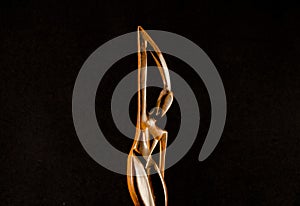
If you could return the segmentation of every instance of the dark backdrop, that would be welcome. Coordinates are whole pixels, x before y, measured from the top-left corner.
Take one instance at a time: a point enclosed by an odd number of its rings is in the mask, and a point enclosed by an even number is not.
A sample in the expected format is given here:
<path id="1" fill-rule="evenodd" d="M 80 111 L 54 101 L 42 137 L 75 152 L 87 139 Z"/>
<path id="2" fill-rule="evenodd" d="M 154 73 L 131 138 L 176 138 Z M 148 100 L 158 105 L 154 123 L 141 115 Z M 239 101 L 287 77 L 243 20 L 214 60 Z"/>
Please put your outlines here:
<path id="1" fill-rule="evenodd" d="M 197 162 L 198 155 L 209 125 L 209 100 L 204 86 L 188 68 L 185 73 L 181 68 L 188 67 L 175 58 L 167 56 L 167 62 L 187 80 L 198 97 L 201 115 L 201 123 L 198 138 L 188 154 L 177 164 L 166 171 L 166 180 L 168 187 L 170 205 L 300 205 L 300 156 L 299 152 L 300 94 L 299 82 L 300 68 L 298 59 L 300 54 L 299 5 L 296 1 L 218 1 L 201 0 L 196 3 L 185 1 L 173 1 L 165 2 L 141 1 L 135 4 L 124 1 L 117 2 L 113 0 L 107 1 L 80 2 L 68 1 L 42 1 L 32 2 L 23 0 L 2 2 L 0 16 L 0 75 L 1 79 L 0 152 L 0 205 L 132 205 L 126 183 L 126 177 L 113 173 L 102 167 L 90 158 L 81 145 L 74 130 L 71 111 L 72 91 L 76 77 L 82 65 L 89 55 L 103 43 L 119 35 L 136 30 L 137 26 L 141 25 L 146 29 L 164 30 L 177 33 L 188 38 L 199 45 L 208 55 L 216 66 L 223 81 L 227 96 L 228 112 L 227 119 L 222 139 L 211 156 L 203 162 Z M 99 124 L 106 129 L 110 142 L 122 151 L 128 151 L 132 143 L 128 140 L 113 133 L 114 126 L 105 112 L 109 105 L 99 93 L 96 103 Z M 129 61 L 131 66 L 136 66 L 135 59 L 121 60 L 113 67 L 101 84 L 108 90 L 100 94 L 108 96 L 119 79 L 129 72 L 121 61 Z M 178 109 L 175 104 L 172 114 Z M 116 72 L 117 67 L 121 68 L 121 72 Z"/>

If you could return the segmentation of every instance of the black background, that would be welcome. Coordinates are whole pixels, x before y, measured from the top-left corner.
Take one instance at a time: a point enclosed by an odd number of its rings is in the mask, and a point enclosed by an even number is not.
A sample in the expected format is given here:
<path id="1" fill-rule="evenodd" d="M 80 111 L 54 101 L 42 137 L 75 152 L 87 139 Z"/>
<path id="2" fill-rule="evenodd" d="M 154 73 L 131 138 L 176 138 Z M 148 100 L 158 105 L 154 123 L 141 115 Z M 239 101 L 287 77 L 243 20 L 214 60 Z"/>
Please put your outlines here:
<path id="1" fill-rule="evenodd" d="M 146 29 L 164 30 L 176 33 L 186 37 L 200 46 L 209 56 L 217 68 L 223 81 L 227 96 L 228 112 L 225 128 L 220 142 L 210 157 L 203 162 L 197 162 L 198 155 L 209 125 L 209 102 L 205 88 L 190 70 L 182 73 L 185 64 L 167 55 L 167 62 L 186 79 L 193 88 L 198 97 L 201 115 L 201 124 L 198 138 L 189 152 L 179 163 L 166 171 L 166 180 L 168 187 L 170 205 L 300 205 L 300 174 L 299 133 L 300 113 L 298 108 L 300 104 L 300 65 L 298 60 L 300 53 L 300 21 L 299 4 L 295 1 L 218 1 L 201 0 L 196 3 L 185 1 L 156 2 L 146 1 L 135 3 L 108 1 L 79 2 L 69 1 L 32 2 L 23 0 L 1 3 L 0 22 L 0 75 L 1 79 L 0 152 L 0 205 L 132 205 L 127 188 L 126 177 L 113 173 L 99 165 L 89 157 L 81 145 L 76 135 L 72 120 L 71 107 L 73 86 L 80 68 L 89 55 L 103 43 L 119 35 L 136 30 L 137 26 L 141 25 Z M 99 94 L 96 101 L 99 124 L 111 133 L 109 141 L 122 151 L 128 151 L 131 142 L 113 132 L 114 125 L 104 121 L 109 113 L 100 114 L 108 105 Z M 110 71 L 117 76 L 109 76 L 100 83 L 112 92 L 119 79 L 129 72 L 120 60 Z M 121 67 L 121 72 L 115 72 L 114 67 Z M 131 66 L 135 66 L 135 61 L 128 59 Z M 175 103 L 172 115 L 178 110 Z M 101 91 L 104 96 L 110 93 Z"/>

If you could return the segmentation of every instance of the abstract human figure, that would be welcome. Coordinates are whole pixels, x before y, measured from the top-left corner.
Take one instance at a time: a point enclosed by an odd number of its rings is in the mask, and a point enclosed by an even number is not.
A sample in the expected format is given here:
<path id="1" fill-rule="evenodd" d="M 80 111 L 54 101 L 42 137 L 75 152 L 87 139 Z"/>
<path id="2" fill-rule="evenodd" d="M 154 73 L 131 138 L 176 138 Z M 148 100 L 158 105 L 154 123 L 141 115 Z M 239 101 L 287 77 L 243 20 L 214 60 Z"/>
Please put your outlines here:
<path id="1" fill-rule="evenodd" d="M 156 124 L 156 119 L 150 116 L 151 114 L 155 114 L 157 118 L 163 117 L 171 106 L 173 99 L 173 93 L 171 92 L 171 88 L 169 72 L 163 56 L 160 50 L 156 44 L 140 25 L 138 29 L 138 101 L 137 116 L 136 131 L 134 141 L 128 157 L 127 166 L 127 183 L 130 194 L 133 201 L 136 206 L 140 205 L 153 206 L 157 205 L 151 181 L 150 173 L 151 169 L 155 170 L 159 176 L 159 179 L 164 192 L 164 202 L 167 206 L 167 190 L 164 178 L 165 160 L 168 132 L 160 128 Z M 162 78 L 163 88 L 158 98 L 155 111 L 148 112 L 146 106 L 146 94 L 147 72 L 147 47 L 148 43 L 153 49 L 155 51 L 150 53 L 156 63 Z M 159 164 L 156 163 L 152 158 L 152 154 L 158 143 L 160 147 Z"/>

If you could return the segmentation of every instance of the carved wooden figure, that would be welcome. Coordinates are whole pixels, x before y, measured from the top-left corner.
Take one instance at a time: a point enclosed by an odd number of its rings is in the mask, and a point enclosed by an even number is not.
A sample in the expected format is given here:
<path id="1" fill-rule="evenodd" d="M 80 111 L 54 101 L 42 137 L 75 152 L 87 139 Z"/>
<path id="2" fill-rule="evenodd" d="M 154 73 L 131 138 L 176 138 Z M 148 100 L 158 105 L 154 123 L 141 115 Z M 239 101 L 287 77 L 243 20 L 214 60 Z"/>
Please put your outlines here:
<path id="1" fill-rule="evenodd" d="M 173 94 L 171 91 L 171 86 L 169 72 L 164 58 L 160 50 L 156 44 L 144 29 L 139 26 L 138 29 L 138 97 L 137 120 L 135 138 L 132 147 L 128 156 L 127 167 L 127 178 L 128 188 L 132 199 L 135 205 L 141 205 L 152 206 L 157 205 L 151 181 L 150 170 L 153 169 L 157 171 L 164 193 L 164 201 L 167 206 L 167 189 L 164 179 L 165 159 L 168 135 L 168 132 L 160 128 L 156 124 L 156 119 L 150 114 L 154 113 L 155 118 L 160 118 L 164 116 L 172 104 L 173 98 Z M 155 111 L 148 112 L 146 106 L 146 94 L 147 72 L 147 46 L 149 45 L 153 48 L 154 52 L 150 52 L 152 57 L 156 63 L 162 78 L 163 85 L 163 89 L 158 97 Z M 158 165 L 152 158 L 152 153 L 159 143 L 160 150 Z M 143 157 L 141 161 L 139 155 Z"/>

